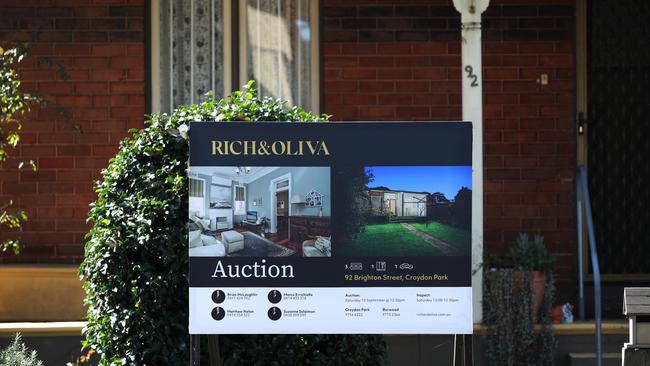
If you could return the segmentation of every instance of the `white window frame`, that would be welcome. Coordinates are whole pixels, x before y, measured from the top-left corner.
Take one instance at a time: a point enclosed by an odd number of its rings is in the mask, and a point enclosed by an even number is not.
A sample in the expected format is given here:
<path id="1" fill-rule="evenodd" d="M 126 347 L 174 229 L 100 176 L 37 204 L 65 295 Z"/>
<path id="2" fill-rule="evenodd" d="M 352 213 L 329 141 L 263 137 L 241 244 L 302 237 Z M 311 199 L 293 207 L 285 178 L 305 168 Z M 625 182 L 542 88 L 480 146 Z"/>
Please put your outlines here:
<path id="1" fill-rule="evenodd" d="M 162 45 L 160 35 L 162 30 L 160 18 L 161 4 L 160 0 L 150 0 L 150 68 L 149 72 L 151 109 L 151 113 L 160 113 L 162 109 L 161 102 L 161 59 L 160 55 L 161 47 L 172 47 L 168 44 Z M 310 44 L 311 60 L 311 105 L 310 109 L 312 113 L 317 114 L 321 113 L 320 62 L 320 56 L 319 9 L 318 2 L 314 2 L 310 8 L 310 28 L 312 40 Z M 233 64 L 233 27 L 232 23 L 234 0 L 222 0 L 224 25 L 223 34 L 223 73 L 223 95 L 229 95 L 235 89 L 239 89 L 242 85 L 234 85 Z M 247 24 L 246 13 L 246 0 L 239 0 L 239 25 L 237 31 L 239 35 L 239 60 L 238 64 L 239 72 L 237 83 L 244 85 L 248 80 L 247 69 L 247 45 L 246 28 Z"/>
<path id="2" fill-rule="evenodd" d="M 233 210 L 233 214 L 237 216 L 246 215 L 247 208 L 246 191 L 246 186 L 242 184 L 235 184 L 233 187 L 233 203 L 234 201 Z M 237 193 L 236 195 L 237 188 L 243 188 L 244 200 L 242 201 L 238 201 L 237 198 Z M 237 208 L 237 203 L 239 202 L 243 202 L 243 211 L 238 211 Z"/>

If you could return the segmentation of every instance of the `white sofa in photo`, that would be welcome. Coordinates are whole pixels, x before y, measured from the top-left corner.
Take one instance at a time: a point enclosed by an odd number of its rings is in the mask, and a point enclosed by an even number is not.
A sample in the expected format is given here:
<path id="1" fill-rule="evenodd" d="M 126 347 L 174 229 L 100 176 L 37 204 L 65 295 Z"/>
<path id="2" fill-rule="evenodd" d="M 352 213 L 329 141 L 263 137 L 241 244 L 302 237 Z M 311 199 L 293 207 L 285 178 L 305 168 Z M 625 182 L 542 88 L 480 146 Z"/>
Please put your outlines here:
<path id="1" fill-rule="evenodd" d="M 202 234 L 199 230 L 189 231 L 189 257 L 222 257 L 226 255 L 225 245 L 215 238 L 214 237 Z"/>

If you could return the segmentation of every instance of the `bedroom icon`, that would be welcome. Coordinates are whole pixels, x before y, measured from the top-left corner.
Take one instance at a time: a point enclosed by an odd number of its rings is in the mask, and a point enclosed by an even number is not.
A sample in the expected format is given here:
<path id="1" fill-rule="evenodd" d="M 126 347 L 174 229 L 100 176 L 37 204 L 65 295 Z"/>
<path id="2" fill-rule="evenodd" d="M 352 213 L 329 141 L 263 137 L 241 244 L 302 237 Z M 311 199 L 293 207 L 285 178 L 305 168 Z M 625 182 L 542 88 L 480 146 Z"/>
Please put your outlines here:
<path id="1" fill-rule="evenodd" d="M 352 270 L 362 270 L 363 268 L 363 264 L 360 262 L 352 262 L 349 267 L 351 271 Z"/>

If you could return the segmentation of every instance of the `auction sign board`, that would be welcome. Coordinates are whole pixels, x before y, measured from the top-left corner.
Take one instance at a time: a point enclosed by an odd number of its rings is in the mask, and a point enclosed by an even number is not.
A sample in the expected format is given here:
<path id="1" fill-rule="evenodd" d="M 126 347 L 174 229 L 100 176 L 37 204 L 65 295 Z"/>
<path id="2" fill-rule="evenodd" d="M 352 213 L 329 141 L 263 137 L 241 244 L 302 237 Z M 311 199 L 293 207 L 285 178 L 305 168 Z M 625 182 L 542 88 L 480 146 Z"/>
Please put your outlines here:
<path id="1" fill-rule="evenodd" d="M 189 325 L 191 334 L 370 333 L 468 334 L 472 332 L 471 251 L 472 127 L 467 122 L 312 123 L 263 122 L 192 122 L 190 130 L 189 207 Z"/>

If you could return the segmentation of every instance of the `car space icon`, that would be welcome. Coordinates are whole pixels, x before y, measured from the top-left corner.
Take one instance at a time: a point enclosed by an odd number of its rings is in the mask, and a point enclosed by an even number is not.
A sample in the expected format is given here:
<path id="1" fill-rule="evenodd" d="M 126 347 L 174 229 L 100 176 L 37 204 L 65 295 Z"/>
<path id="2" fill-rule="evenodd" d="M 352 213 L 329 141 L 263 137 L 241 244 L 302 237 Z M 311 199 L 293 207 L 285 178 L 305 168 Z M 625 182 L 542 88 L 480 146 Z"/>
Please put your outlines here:
<path id="1" fill-rule="evenodd" d="M 413 265 L 405 262 L 405 263 L 400 264 L 399 268 L 402 270 L 408 270 L 413 269 Z"/>

